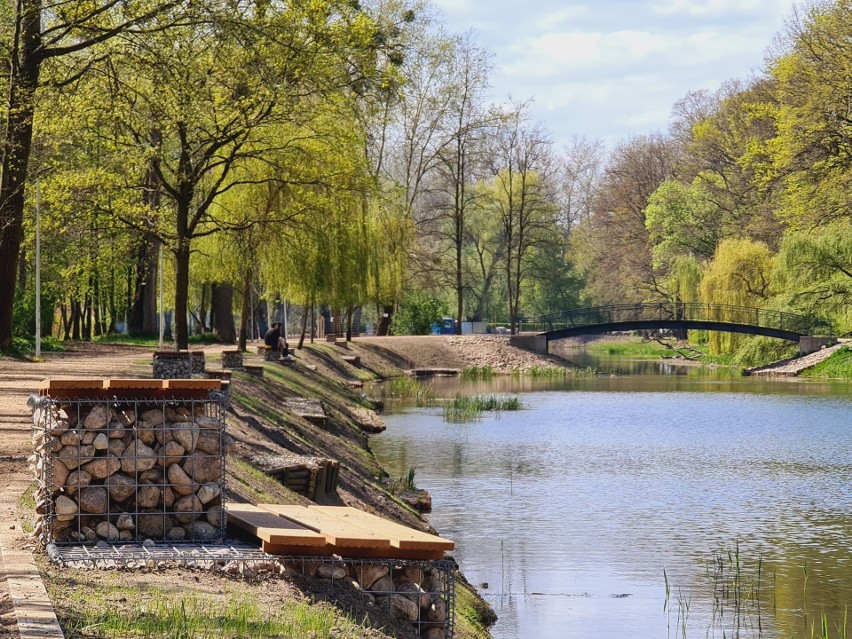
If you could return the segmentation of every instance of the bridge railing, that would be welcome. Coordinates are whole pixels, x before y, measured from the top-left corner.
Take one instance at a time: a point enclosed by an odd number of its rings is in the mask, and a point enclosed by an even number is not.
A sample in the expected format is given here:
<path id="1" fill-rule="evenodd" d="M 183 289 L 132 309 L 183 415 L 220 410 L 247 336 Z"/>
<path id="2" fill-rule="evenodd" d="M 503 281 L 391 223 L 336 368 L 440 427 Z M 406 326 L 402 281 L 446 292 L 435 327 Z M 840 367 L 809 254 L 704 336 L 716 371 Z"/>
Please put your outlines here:
<path id="1" fill-rule="evenodd" d="M 552 313 L 530 321 L 523 321 L 520 328 L 524 331 L 545 332 L 564 328 L 616 324 L 640 321 L 675 321 L 712 322 L 771 328 L 806 335 L 812 335 L 827 332 L 829 328 L 823 321 L 803 315 L 761 308 L 730 305 L 691 303 L 644 303 L 590 307 Z"/>

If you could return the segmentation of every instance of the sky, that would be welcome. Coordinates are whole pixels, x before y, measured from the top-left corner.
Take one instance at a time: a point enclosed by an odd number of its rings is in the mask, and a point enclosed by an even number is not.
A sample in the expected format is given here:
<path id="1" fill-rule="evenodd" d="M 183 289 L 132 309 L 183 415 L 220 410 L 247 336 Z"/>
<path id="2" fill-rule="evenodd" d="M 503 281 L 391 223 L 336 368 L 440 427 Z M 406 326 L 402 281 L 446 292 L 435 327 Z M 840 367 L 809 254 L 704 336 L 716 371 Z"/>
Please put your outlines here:
<path id="1" fill-rule="evenodd" d="M 457 34 L 473 29 L 478 43 L 493 55 L 492 90 L 495 101 L 534 99 L 531 116 L 545 124 L 558 144 L 568 144 L 574 135 L 602 141 L 609 147 L 631 136 L 667 130 L 673 104 L 692 90 L 716 90 L 727 80 L 748 78 L 761 70 L 768 50 L 794 9 L 792 0 L 493 0 L 436 0 L 449 31 Z"/>

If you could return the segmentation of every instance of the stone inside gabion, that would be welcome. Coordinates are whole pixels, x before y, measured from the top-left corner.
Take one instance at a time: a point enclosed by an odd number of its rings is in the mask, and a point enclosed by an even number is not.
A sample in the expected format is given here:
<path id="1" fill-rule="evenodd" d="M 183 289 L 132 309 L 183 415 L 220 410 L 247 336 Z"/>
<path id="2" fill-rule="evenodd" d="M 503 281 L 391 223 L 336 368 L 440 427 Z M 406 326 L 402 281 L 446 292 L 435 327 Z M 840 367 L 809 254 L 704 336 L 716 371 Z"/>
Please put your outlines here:
<path id="1" fill-rule="evenodd" d="M 79 401 L 63 404 L 49 402 L 34 411 L 35 470 L 38 481 L 35 531 L 43 542 L 74 543 L 154 540 L 171 542 L 192 541 L 210 542 L 221 539 L 225 523 L 223 495 L 226 450 L 231 440 L 225 435 L 221 407 L 213 401 L 165 402 L 115 401 Z"/>

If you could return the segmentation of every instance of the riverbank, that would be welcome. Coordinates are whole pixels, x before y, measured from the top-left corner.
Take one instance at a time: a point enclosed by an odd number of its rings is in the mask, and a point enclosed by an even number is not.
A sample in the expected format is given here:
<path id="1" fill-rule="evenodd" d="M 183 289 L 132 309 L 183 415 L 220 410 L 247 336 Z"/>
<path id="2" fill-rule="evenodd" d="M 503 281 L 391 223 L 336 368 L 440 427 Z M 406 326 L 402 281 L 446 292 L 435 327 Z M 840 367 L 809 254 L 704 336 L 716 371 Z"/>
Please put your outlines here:
<path id="1" fill-rule="evenodd" d="M 235 371 L 232 383 L 232 403 L 228 416 L 228 431 L 234 442 L 227 463 L 226 497 L 232 500 L 306 505 L 310 502 L 259 469 L 258 460 L 284 458 L 299 460 L 335 459 L 341 466 L 336 494 L 323 497 L 321 504 L 354 506 L 424 530 L 432 530 L 420 516 L 389 493 L 383 479 L 387 476 L 369 450 L 367 433 L 381 423 L 358 387 L 364 382 L 402 374 L 412 363 L 428 360 L 427 352 L 440 351 L 446 343 L 423 344 L 421 349 L 367 340 L 339 345 L 318 343 L 297 351 L 294 366 L 265 362 L 263 379 Z M 133 619 L 152 607 L 152 598 L 167 603 L 163 615 L 190 608 L 199 610 L 196 616 L 202 618 L 240 601 L 235 615 L 297 609 L 304 623 L 326 628 L 315 636 L 380 638 L 408 636 L 412 631 L 343 582 L 252 570 L 247 580 L 221 574 L 178 569 L 150 572 L 104 573 L 57 568 L 37 552 L 36 559 L 53 606 L 67 637 L 107 635 L 109 626 L 95 632 L 108 616 Z M 26 397 L 37 389 L 41 379 L 54 377 L 145 377 L 150 375 L 150 349 L 123 346 L 79 345 L 63 353 L 46 353 L 43 363 L 0 358 L 0 416 L 5 437 L 0 438 L 0 473 L 9 477 L 28 477 L 26 460 L 31 451 L 30 428 Z M 494 618 L 490 609 L 460 577 L 456 595 L 456 638 L 483 639 L 489 636 L 487 629 Z M 298 396 L 321 400 L 327 419 L 322 426 L 283 408 L 286 399 Z M 15 614 L 5 579 L 0 582 L 0 625 L 4 637 L 15 637 Z M 33 504 L 24 498 L 6 505 L 24 523 L 31 518 Z M 25 526 L 16 530 L 10 543 L 20 550 L 32 545 Z M 206 347 L 208 369 L 216 369 L 223 346 Z M 261 365 L 259 356 L 248 355 L 246 362 Z"/>

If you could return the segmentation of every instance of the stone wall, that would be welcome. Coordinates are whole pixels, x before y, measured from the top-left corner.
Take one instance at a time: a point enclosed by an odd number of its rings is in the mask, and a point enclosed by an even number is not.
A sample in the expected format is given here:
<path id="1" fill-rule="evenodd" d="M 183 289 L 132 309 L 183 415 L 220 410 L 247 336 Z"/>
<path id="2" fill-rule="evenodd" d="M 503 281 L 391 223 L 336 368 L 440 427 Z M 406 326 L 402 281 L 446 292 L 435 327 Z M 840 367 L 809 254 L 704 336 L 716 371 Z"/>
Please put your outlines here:
<path id="1" fill-rule="evenodd" d="M 99 540 L 122 541 L 213 542 L 224 537 L 225 519 L 222 495 L 225 477 L 225 455 L 229 440 L 224 431 L 224 409 L 219 401 L 199 399 L 120 400 L 80 398 L 63 402 L 46 396 L 34 400 L 34 465 L 37 479 L 35 535 L 44 543 L 85 543 Z"/>
<path id="2" fill-rule="evenodd" d="M 152 366 L 152 377 L 160 379 L 187 379 L 192 377 L 193 371 L 193 360 L 189 351 L 158 351 L 153 353 Z"/>

